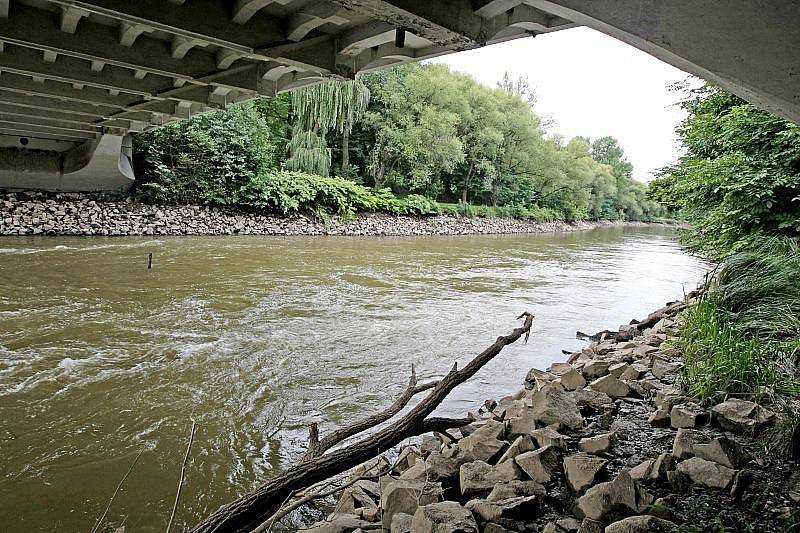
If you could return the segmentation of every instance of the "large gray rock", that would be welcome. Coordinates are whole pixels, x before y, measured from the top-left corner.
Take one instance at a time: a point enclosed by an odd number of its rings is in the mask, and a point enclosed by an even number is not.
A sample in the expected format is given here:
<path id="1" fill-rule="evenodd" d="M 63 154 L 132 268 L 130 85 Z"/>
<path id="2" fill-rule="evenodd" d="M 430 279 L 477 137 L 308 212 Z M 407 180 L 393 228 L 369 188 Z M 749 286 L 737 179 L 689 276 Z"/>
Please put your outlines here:
<path id="1" fill-rule="evenodd" d="M 571 391 L 581 389 L 586 386 L 587 381 L 579 371 L 574 368 L 570 367 L 570 370 L 562 374 L 559 379 L 562 386 L 567 390 Z"/>
<path id="2" fill-rule="evenodd" d="M 697 427 L 706 423 L 709 418 L 708 412 L 697 404 L 693 403 L 684 403 L 672 407 L 670 414 L 670 422 L 673 428 L 690 428 Z"/>
<path id="3" fill-rule="evenodd" d="M 494 420 L 488 420 L 476 428 L 467 436 L 461 439 L 458 443 L 458 448 L 463 451 L 466 457 L 479 461 L 490 462 L 499 457 L 508 445 L 503 439 L 505 432 L 505 424 Z"/>
<path id="4" fill-rule="evenodd" d="M 609 406 L 613 405 L 613 399 L 606 394 L 602 392 L 590 389 L 584 388 L 573 393 L 576 402 L 578 406 L 587 406 L 595 410 L 601 410 Z"/>
<path id="5" fill-rule="evenodd" d="M 744 455 L 739 445 L 734 441 L 726 437 L 722 437 L 713 439 L 710 443 L 704 444 L 694 444 L 694 456 L 708 460 L 732 469 L 738 468 L 743 459 Z"/>
<path id="6" fill-rule="evenodd" d="M 610 432 L 580 439 L 578 446 L 581 451 L 594 454 L 605 453 L 609 451 L 612 447 L 615 434 L 614 432 Z"/>
<path id="7" fill-rule="evenodd" d="M 698 457 L 693 457 L 680 463 L 677 468 L 678 471 L 687 476 L 695 483 L 711 488 L 720 489 L 725 489 L 730 485 L 734 478 L 736 471 L 711 461 L 706 460 Z"/>
<path id="8" fill-rule="evenodd" d="M 584 518 L 582 521 L 578 530 L 578 533 L 604 533 L 604 528 L 602 523 L 598 521 L 588 518 Z"/>
<path id="9" fill-rule="evenodd" d="M 500 463 L 510 460 L 522 453 L 533 450 L 536 447 L 531 436 L 532 435 L 523 435 L 516 438 L 510 446 L 506 450 L 498 461 Z"/>
<path id="10" fill-rule="evenodd" d="M 595 379 L 607 375 L 609 370 L 610 361 L 600 360 L 592 360 L 585 364 L 582 370 L 583 375 L 589 380 Z"/>
<path id="11" fill-rule="evenodd" d="M 604 393 L 612 398 L 619 398 L 627 396 L 630 392 L 630 387 L 624 382 L 611 375 L 609 374 L 597 379 L 589 384 L 588 387 L 593 390 Z"/>
<path id="12" fill-rule="evenodd" d="M 493 466 L 481 461 L 475 461 L 461 466 L 459 477 L 461 492 L 464 495 L 471 495 L 483 493 L 487 493 L 492 490 L 497 483 L 502 483 L 511 481 L 519 478 L 520 474 L 519 470 L 513 461 L 509 461 Z"/>
<path id="13" fill-rule="evenodd" d="M 336 506 L 336 513 L 358 515 L 359 513 L 355 510 L 362 509 L 376 508 L 377 504 L 365 490 L 359 486 L 355 485 L 344 490 Z"/>
<path id="14" fill-rule="evenodd" d="M 387 529 L 391 527 L 393 516 L 397 513 L 405 513 L 413 516 L 419 506 L 434 503 L 441 499 L 443 492 L 441 484 L 422 481 L 402 480 L 390 481 L 384 488 L 381 497 L 381 506 L 383 510 L 383 527 Z"/>
<path id="15" fill-rule="evenodd" d="M 557 431 L 557 425 L 553 425 L 538 429 L 531 432 L 530 435 L 539 447 L 551 446 L 563 450 L 567 449 L 566 441 L 563 435 Z"/>
<path id="16" fill-rule="evenodd" d="M 568 486 L 574 491 L 581 492 L 590 487 L 594 482 L 597 475 L 605 469 L 608 461 L 597 456 L 585 453 L 577 453 L 564 458 L 564 470 L 566 477 Z"/>
<path id="17" fill-rule="evenodd" d="M 715 422 L 725 429 L 739 433 L 752 432 L 756 432 L 764 427 L 773 421 L 775 417 L 774 413 L 752 402 L 734 398 L 717 405 L 712 408 L 712 417 Z"/>
<path id="18" fill-rule="evenodd" d="M 544 496 L 546 493 L 546 488 L 541 484 L 531 480 L 521 481 L 523 480 L 513 480 L 506 483 L 500 483 L 496 484 L 487 497 L 487 501 L 499 501 L 524 496 L 535 496 L 533 495 Z"/>
<path id="19" fill-rule="evenodd" d="M 694 447 L 698 444 L 706 444 L 710 442 L 710 438 L 700 431 L 692 429 L 680 428 L 676 435 L 673 444 L 672 454 L 675 458 L 680 460 L 689 458 L 694 456 Z"/>
<path id="20" fill-rule="evenodd" d="M 644 480 L 657 480 L 666 476 L 666 472 L 674 468 L 674 459 L 671 453 L 662 453 L 656 458 L 646 460 L 630 470 L 630 475 L 635 481 Z"/>
<path id="21" fill-rule="evenodd" d="M 412 531 L 439 533 L 478 533 L 478 526 L 471 512 L 456 502 L 450 501 L 444 501 L 419 507 L 413 516 L 411 524 Z"/>
<path id="22" fill-rule="evenodd" d="M 533 411 L 535 418 L 546 425 L 557 424 L 573 429 L 580 429 L 583 425 L 583 419 L 578 409 L 576 401 L 571 393 L 567 392 L 555 385 L 548 385 L 533 395 L 532 403 Z"/>
<path id="23" fill-rule="evenodd" d="M 588 489 L 586 493 L 576 501 L 576 510 L 579 515 L 594 520 L 602 520 L 605 515 L 612 511 L 618 511 L 628 514 L 638 512 L 637 495 L 636 485 L 627 470 L 623 470 L 612 481 L 598 484 Z"/>
<path id="24" fill-rule="evenodd" d="M 390 533 L 411 533 L 412 530 L 411 527 L 413 517 L 406 513 L 396 513 L 391 520 Z"/>
<path id="25" fill-rule="evenodd" d="M 638 516 L 629 517 L 611 524 L 605 528 L 605 533 L 670 533 L 677 527 L 674 523 L 657 517 L 646 515 Z"/>
<path id="26" fill-rule="evenodd" d="M 466 507 L 476 515 L 484 522 L 501 522 L 504 520 L 530 519 L 538 515 L 540 505 L 538 496 L 527 496 L 498 501 L 490 501 L 482 499 L 477 499 L 467 502 Z"/>
<path id="27" fill-rule="evenodd" d="M 558 450 L 550 445 L 545 447 L 518 455 L 515 459 L 516 464 L 533 480 L 540 483 L 548 483 L 558 469 Z"/>

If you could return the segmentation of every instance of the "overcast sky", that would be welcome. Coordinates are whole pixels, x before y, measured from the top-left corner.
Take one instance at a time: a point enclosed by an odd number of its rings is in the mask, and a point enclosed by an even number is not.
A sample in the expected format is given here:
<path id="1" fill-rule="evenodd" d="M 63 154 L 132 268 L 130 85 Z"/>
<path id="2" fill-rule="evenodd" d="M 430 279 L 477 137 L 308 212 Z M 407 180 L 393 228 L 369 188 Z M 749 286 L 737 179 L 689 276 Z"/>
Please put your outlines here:
<path id="1" fill-rule="evenodd" d="M 539 115 L 553 122 L 547 133 L 557 133 L 569 138 L 579 135 L 595 138 L 610 134 L 618 139 L 634 169 L 634 178 L 649 182 L 654 171 L 673 161 L 680 152 L 673 129 L 684 115 L 675 104 L 680 96 L 668 90 L 669 84 L 687 79 L 688 74 L 628 45 L 593 30 L 582 27 L 521 39 L 442 57 L 431 61 L 446 64 L 453 69 L 469 73 L 481 83 L 494 87 L 507 70 L 514 78 L 520 75 L 527 76 L 537 95 L 535 110 Z"/>

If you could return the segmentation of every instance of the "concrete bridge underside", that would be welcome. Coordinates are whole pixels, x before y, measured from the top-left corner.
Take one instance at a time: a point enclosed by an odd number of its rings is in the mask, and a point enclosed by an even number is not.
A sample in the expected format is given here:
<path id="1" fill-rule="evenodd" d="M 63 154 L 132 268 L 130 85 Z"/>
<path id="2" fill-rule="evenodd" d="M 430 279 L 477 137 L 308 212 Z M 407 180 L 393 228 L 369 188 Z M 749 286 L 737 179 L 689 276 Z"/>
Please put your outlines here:
<path id="1" fill-rule="evenodd" d="M 356 73 L 582 25 L 604 32 L 686 71 L 709 80 L 776 114 L 800 123 L 800 1 L 707 0 L 97 0 L 0 0 L 0 188 L 20 189 L 122 191 L 135 180 L 130 163 L 130 133 L 258 97 L 268 97 L 326 79 L 352 78 Z"/>

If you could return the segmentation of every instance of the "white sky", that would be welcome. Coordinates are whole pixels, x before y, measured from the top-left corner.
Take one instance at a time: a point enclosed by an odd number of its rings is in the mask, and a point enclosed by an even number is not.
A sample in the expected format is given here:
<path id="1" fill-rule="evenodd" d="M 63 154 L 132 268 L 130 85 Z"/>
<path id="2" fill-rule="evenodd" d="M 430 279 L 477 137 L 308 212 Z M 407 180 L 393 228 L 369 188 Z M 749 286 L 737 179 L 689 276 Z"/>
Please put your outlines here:
<path id="1" fill-rule="evenodd" d="M 687 79 L 688 74 L 628 45 L 588 28 L 582 27 L 507 42 L 441 57 L 430 61 L 449 65 L 452 69 L 468 73 L 481 83 L 494 87 L 507 70 L 513 78 L 526 75 L 538 98 L 534 110 L 544 118 L 553 121 L 547 133 L 559 133 L 568 139 L 581 134 L 593 139 L 610 134 L 618 139 L 634 169 L 634 177 L 641 181 L 650 181 L 653 171 L 674 161 L 680 150 L 673 130 L 684 115 L 675 104 L 680 96 L 668 90 L 669 84 Z"/>

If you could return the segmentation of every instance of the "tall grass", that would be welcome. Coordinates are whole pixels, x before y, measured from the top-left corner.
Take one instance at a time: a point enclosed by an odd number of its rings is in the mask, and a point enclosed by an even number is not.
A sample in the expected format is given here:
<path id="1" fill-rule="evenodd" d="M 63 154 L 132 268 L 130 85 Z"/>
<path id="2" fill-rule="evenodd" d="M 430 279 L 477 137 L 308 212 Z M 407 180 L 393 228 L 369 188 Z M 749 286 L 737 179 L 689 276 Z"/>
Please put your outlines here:
<path id="1" fill-rule="evenodd" d="M 730 396 L 753 398 L 758 401 L 784 401 L 800 395 L 800 374 L 797 369 L 800 352 L 800 248 L 795 241 L 788 239 L 765 239 L 749 250 L 732 255 L 709 280 L 698 304 L 689 309 L 684 316 L 681 335 L 685 366 L 683 378 L 690 392 L 705 402 L 718 401 Z"/>

